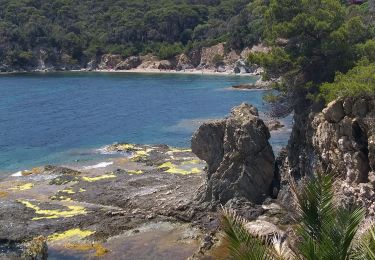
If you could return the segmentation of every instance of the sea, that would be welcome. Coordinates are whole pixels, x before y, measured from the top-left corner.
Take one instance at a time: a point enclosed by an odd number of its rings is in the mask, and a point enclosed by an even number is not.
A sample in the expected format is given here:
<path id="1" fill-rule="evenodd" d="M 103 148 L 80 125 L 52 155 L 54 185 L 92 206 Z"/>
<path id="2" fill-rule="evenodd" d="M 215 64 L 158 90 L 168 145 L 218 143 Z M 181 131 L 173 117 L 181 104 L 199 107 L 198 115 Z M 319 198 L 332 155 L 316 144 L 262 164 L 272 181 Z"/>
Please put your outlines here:
<path id="1" fill-rule="evenodd" d="M 246 102 L 257 106 L 262 116 L 267 114 L 267 105 L 262 101 L 266 90 L 233 90 L 230 86 L 254 82 L 259 78 L 250 76 L 173 74 L 80 72 L 60 72 L 58 73 L 32 73 L 0 75 L 0 176 L 31 168 L 48 164 L 65 165 L 75 162 L 87 163 L 93 161 L 97 162 L 111 155 L 104 153 L 102 147 L 118 142 L 144 144 L 165 144 L 177 147 L 189 147 L 192 134 L 203 121 L 222 118 L 229 114 L 232 107 Z M 290 132 L 291 117 L 282 120 L 286 126 L 280 131 L 273 133 L 270 141 L 276 153 L 287 143 Z"/>

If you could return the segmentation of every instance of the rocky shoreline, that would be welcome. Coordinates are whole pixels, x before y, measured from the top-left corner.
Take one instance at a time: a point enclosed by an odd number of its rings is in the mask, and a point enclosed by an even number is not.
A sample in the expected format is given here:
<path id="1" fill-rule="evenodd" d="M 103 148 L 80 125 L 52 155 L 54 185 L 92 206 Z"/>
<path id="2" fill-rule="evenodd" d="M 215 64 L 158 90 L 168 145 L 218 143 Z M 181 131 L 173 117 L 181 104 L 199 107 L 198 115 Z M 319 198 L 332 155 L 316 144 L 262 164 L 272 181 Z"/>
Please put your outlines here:
<path id="1" fill-rule="evenodd" d="M 0 73 L 31 72 L 79 71 L 118 72 L 131 72 L 154 73 L 158 72 L 167 73 L 183 73 L 225 75 L 259 75 L 262 71 L 259 67 L 253 64 L 248 64 L 247 59 L 249 54 L 256 51 L 260 51 L 267 52 L 269 49 L 260 44 L 250 48 L 246 48 L 241 51 L 227 50 L 225 43 L 220 43 L 210 47 L 205 47 L 175 56 L 164 60 L 150 54 L 144 55 L 125 57 L 115 54 L 104 54 L 81 64 L 71 64 L 62 62 L 58 63 L 47 60 L 43 54 L 45 50 L 39 50 L 39 60 L 34 63 L 38 65 L 21 68 L 16 68 L 10 67 L 5 64 L 0 64 Z"/>
<path id="2" fill-rule="evenodd" d="M 149 256 L 164 258 L 166 254 L 175 259 L 185 259 L 189 257 L 196 259 L 225 259 L 225 254 L 220 258 L 216 257 L 222 248 L 218 233 L 220 213 L 214 204 L 208 205 L 200 203 L 197 197 L 201 196 L 203 185 L 207 180 L 205 175 L 206 163 L 198 158 L 190 149 L 175 148 L 164 145 L 139 145 L 123 143 L 105 147 L 105 152 L 123 155 L 90 167 L 76 167 L 44 166 L 21 172 L 19 174 L 7 177 L 0 182 L 0 238 L 1 242 L 0 256 L 11 258 L 24 257 L 35 254 L 35 247 L 40 249 L 37 254 L 47 253 L 51 256 L 58 256 L 86 258 L 103 255 L 108 258 L 115 258 L 120 255 L 132 258 L 139 247 L 151 238 L 158 240 L 154 243 L 154 248 L 141 258 L 147 260 Z M 237 209 L 256 222 L 259 217 L 267 218 L 269 212 L 283 212 L 270 198 L 263 205 L 235 197 L 225 203 Z M 244 105 L 238 108 L 239 113 L 246 111 L 249 107 Z M 167 243 L 168 249 L 156 249 L 163 248 L 163 243 Z M 122 245 L 128 245 L 125 253 Z"/>
<path id="3" fill-rule="evenodd" d="M 366 224 L 374 221 L 375 182 L 374 173 L 374 125 L 375 107 L 374 96 L 335 100 L 320 112 L 310 112 L 308 123 L 302 128 L 298 120 L 294 126 L 307 131 L 299 133 L 298 139 L 294 128 L 289 147 L 276 158 L 269 142 L 270 131 L 254 106 L 243 104 L 233 108 L 228 118 L 203 123 L 192 137 L 192 149 L 175 148 L 164 145 L 138 145 L 125 143 L 112 145 L 105 148 L 107 152 L 123 154 L 118 158 L 114 158 L 99 167 L 67 168 L 56 166 L 45 166 L 22 172 L 17 176 L 10 176 L 0 182 L 0 256 L 6 259 L 26 258 L 31 259 L 43 259 L 44 255 L 84 258 L 103 256 L 109 259 L 121 257 L 148 259 L 227 259 L 225 244 L 220 235 L 220 223 L 221 207 L 230 208 L 249 221 L 246 226 L 250 232 L 267 237 L 277 235 L 282 238 L 281 243 L 286 247 L 296 239 L 291 227 L 297 222 L 290 184 L 292 180 L 298 186 L 316 171 L 338 171 L 335 176 L 335 192 L 338 196 L 337 203 L 347 206 L 358 205 L 366 208 Z M 295 149 L 296 142 L 304 142 Z"/>

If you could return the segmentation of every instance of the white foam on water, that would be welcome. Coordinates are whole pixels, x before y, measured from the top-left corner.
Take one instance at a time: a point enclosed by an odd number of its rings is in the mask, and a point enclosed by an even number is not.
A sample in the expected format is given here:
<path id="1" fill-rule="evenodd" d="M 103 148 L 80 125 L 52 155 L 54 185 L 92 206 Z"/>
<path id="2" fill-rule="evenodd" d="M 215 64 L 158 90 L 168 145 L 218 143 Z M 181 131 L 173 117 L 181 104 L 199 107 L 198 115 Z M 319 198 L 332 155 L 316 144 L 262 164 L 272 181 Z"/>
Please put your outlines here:
<path id="1" fill-rule="evenodd" d="M 98 149 L 96 149 L 96 153 L 97 151 L 99 154 L 108 155 L 115 154 L 118 152 L 114 151 L 109 151 L 108 148 L 109 146 L 107 145 Z"/>
<path id="2" fill-rule="evenodd" d="M 22 176 L 22 171 L 19 171 L 10 175 L 13 177 L 22 177 L 23 175 Z"/>
<path id="3" fill-rule="evenodd" d="M 86 170 L 100 168 L 104 168 L 108 166 L 113 164 L 113 162 L 101 162 L 99 163 L 94 165 L 82 167 Z"/>

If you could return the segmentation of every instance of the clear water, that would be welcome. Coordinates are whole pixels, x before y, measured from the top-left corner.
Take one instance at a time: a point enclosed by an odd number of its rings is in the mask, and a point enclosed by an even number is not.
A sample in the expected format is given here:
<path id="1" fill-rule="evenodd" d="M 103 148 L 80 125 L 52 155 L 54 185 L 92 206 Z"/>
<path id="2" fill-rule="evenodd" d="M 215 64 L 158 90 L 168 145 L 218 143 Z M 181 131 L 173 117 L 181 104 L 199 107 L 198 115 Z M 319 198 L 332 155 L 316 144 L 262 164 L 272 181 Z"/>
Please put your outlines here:
<path id="1" fill-rule="evenodd" d="M 235 76 L 180 75 L 158 74 L 105 73 L 49 73 L 45 74 L 32 74 L 0 75 L 0 173 L 6 173 L 46 164 L 62 164 L 77 161 L 95 160 L 102 155 L 95 150 L 104 145 L 122 141 L 133 143 L 165 144 L 181 147 L 189 146 L 191 135 L 201 119 L 219 118 L 227 115 L 233 106 L 246 102 L 256 105 L 261 111 L 265 109 L 262 100 L 263 91 L 235 91 L 227 89 L 229 86 L 256 80 L 255 78 Z M 285 135 L 275 137 L 272 141 L 274 145 L 282 145 L 286 143 Z"/>

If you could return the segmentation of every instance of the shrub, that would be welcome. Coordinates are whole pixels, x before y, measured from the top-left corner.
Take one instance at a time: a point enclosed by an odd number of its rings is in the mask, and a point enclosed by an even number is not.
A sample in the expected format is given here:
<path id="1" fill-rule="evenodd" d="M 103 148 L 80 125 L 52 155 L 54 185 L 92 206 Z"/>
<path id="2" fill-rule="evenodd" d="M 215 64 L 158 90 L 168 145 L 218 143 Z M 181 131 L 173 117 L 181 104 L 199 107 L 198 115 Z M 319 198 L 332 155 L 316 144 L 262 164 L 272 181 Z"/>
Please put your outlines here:
<path id="1" fill-rule="evenodd" d="M 320 88 L 320 95 L 327 103 L 339 97 L 356 96 L 375 93 L 375 63 L 363 63 L 355 67 L 345 74 L 337 73 L 335 79 L 333 83 L 327 83 L 323 84 Z"/>

